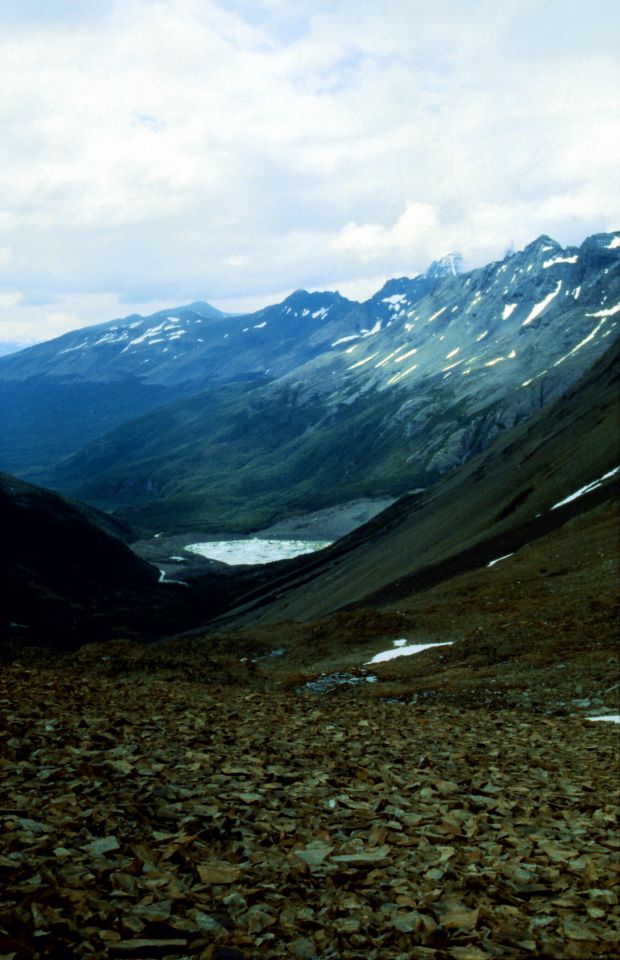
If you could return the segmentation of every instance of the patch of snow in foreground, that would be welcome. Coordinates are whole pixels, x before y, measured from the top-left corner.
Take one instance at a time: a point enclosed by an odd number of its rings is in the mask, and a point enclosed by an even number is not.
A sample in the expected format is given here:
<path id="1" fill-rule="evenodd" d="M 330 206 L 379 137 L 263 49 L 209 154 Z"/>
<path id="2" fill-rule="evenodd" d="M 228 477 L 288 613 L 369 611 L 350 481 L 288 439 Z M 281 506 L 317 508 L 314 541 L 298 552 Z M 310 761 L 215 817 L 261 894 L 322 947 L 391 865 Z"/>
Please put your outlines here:
<path id="1" fill-rule="evenodd" d="M 608 472 L 597 480 L 590 483 L 579 489 L 567 497 L 553 505 L 551 508 L 552 510 L 558 508 L 599 487 L 603 481 L 619 473 L 620 471 L 620 466 Z"/>
<path id="2" fill-rule="evenodd" d="M 374 664 L 391 660 L 401 656 L 407 656 L 416 654 L 426 649 L 439 646 L 452 645 L 452 641 L 420 644 L 412 644 L 406 645 L 406 640 L 403 639 L 394 641 L 394 648 L 377 654 L 369 661 L 365 664 Z"/>
<path id="3" fill-rule="evenodd" d="M 509 554 L 501 556 L 491 561 L 485 566 L 490 567 L 491 567 L 498 563 L 499 562 L 510 557 L 514 555 L 513 553 L 509 553 Z"/>
<path id="4" fill-rule="evenodd" d="M 594 721 L 606 721 L 620 724 L 620 713 L 615 715 L 610 715 L 596 716 L 586 717 L 587 720 Z"/>
<path id="5" fill-rule="evenodd" d="M 185 546 L 185 550 L 205 557 L 232 565 L 251 564 L 261 564 L 283 559 L 287 559 L 319 550 L 330 545 L 332 541 L 286 540 L 252 538 L 235 540 L 196 543 Z"/>

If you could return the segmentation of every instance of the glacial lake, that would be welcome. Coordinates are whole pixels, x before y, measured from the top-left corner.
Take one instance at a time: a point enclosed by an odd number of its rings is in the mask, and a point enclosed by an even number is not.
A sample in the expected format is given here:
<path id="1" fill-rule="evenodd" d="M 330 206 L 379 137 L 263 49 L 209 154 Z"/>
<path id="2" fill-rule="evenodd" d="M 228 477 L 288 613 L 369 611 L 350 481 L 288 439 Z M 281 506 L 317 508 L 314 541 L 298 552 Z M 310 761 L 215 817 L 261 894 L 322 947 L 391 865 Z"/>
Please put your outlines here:
<path id="1" fill-rule="evenodd" d="M 292 558 L 301 555 L 311 553 L 329 546 L 333 542 L 328 540 L 274 539 L 251 538 L 245 539 L 200 542 L 187 545 L 185 550 L 205 557 L 232 565 L 253 564 L 263 564 L 279 560 Z"/>

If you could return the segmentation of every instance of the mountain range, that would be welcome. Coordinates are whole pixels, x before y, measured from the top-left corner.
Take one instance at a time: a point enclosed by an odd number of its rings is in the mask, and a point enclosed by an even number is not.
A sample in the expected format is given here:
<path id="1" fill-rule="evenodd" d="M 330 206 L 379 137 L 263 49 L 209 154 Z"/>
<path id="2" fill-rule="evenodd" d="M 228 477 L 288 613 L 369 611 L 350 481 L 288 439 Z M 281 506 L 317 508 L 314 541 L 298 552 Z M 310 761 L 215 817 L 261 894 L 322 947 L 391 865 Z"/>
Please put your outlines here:
<path id="1" fill-rule="evenodd" d="M 616 939 L 613 866 L 614 722 L 618 715 L 620 372 L 618 235 L 602 235 L 566 251 L 544 238 L 486 270 L 460 275 L 455 257 L 434 266 L 421 278 L 392 281 L 365 305 L 302 292 L 251 318 L 208 316 L 206 304 L 99 327 L 4 359 L 4 444 L 24 473 L 91 501 L 79 503 L 17 477 L 0 473 L 2 769 L 8 792 L 2 812 L 8 856 L 0 857 L 6 889 L 2 940 L 12 957 L 187 955 L 243 960 L 252 956 L 431 956 L 436 957 L 611 956 Z M 197 558 L 187 547 L 187 524 L 249 529 L 261 519 L 280 516 L 280 527 L 319 520 L 303 511 L 331 502 L 340 518 L 362 509 L 347 498 L 380 490 L 396 501 L 322 551 L 274 563 L 240 568 Z M 179 345 L 194 324 L 207 328 L 184 359 Z M 234 339 L 236 350 L 215 361 L 217 341 Z M 148 535 L 137 543 L 128 519 Z M 30 426 L 22 438 L 13 421 Z"/>
<path id="2" fill-rule="evenodd" d="M 143 533 L 189 529 L 249 532 L 290 514 L 308 512 L 362 497 L 394 497 L 429 485 L 488 446 L 503 431 L 527 419 L 566 390 L 607 347 L 620 319 L 620 236 L 616 233 L 591 236 L 579 247 L 564 248 L 545 235 L 503 260 L 461 275 L 454 256 L 439 261 L 420 277 L 393 279 L 365 303 L 355 303 L 336 294 L 298 291 L 279 304 L 245 316 L 226 316 L 203 303 L 83 329 L 0 359 L 0 397 L 7 413 L 0 435 L 1 462 L 6 470 L 118 514 Z"/>
<path id="3" fill-rule="evenodd" d="M 244 644 L 256 643 L 256 631 L 267 626 L 269 650 L 279 638 L 291 642 L 291 622 L 314 621 L 338 613 L 358 625 L 358 610 L 397 608 L 415 603 L 421 594 L 472 572 L 484 578 L 486 566 L 505 556 L 524 553 L 539 540 L 557 577 L 585 561 L 583 531 L 574 526 L 576 518 L 602 515 L 604 524 L 614 526 L 620 480 L 619 406 L 620 341 L 618 337 L 570 389 L 528 421 L 508 430 L 481 453 L 439 481 L 431 489 L 403 497 L 372 520 L 319 553 L 257 567 L 236 568 L 210 562 L 192 572 L 189 553 L 178 568 L 185 583 L 162 582 L 157 570 L 122 543 L 129 532 L 115 521 L 17 479 L 0 474 L 0 516 L 4 533 L 4 629 L 13 642 L 65 648 L 116 637 L 150 639 L 193 629 L 199 635 L 244 627 L 254 631 Z M 595 569 L 597 585 L 590 612 L 613 606 L 617 541 L 613 536 L 587 562 Z M 534 581 L 519 586 L 518 580 L 511 588 L 527 600 Z M 546 580 L 547 563 L 536 572 L 536 590 Z M 446 613 L 445 623 L 458 622 L 458 605 Z M 583 599 L 578 592 L 569 601 L 578 609 Z M 560 544 L 551 540 L 558 530 L 563 535 Z M 330 627 L 333 646 L 337 635 Z"/>

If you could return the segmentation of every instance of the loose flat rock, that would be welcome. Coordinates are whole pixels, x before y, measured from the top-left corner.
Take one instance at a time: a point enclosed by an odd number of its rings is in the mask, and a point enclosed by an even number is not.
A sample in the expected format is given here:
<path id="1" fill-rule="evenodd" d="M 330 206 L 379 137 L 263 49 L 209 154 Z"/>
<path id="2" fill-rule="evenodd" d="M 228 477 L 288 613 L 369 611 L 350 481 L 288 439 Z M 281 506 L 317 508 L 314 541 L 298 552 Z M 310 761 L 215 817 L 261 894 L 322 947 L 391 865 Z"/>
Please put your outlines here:
<path id="1" fill-rule="evenodd" d="M 87 665 L 8 663 L 0 678 L 0 771 L 4 790 L 0 815 L 0 955 L 16 960 L 155 958 L 334 958 L 478 960 L 532 956 L 585 959 L 614 957 L 620 933 L 617 814 L 618 727 L 577 718 L 406 704 L 365 697 L 358 686 L 325 696 L 244 689 L 154 673 L 108 676 Z"/>

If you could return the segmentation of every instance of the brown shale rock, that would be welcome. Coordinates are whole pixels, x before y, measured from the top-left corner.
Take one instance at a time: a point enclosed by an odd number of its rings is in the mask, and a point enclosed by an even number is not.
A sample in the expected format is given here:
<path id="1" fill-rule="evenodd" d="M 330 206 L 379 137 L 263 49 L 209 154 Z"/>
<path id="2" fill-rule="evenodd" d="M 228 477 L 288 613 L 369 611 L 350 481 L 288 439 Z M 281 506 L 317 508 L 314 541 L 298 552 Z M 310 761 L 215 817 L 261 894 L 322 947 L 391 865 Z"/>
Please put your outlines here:
<path id="1" fill-rule="evenodd" d="M 0 957 L 15 960 L 142 958 L 241 960 L 264 957 L 471 960 L 491 958 L 609 958 L 617 955 L 620 930 L 620 844 L 617 831 L 617 727 L 578 719 L 386 702 L 367 698 L 354 688 L 331 698 L 255 691 L 153 675 L 114 678 L 84 667 L 13 662 L 0 676 Z"/>

